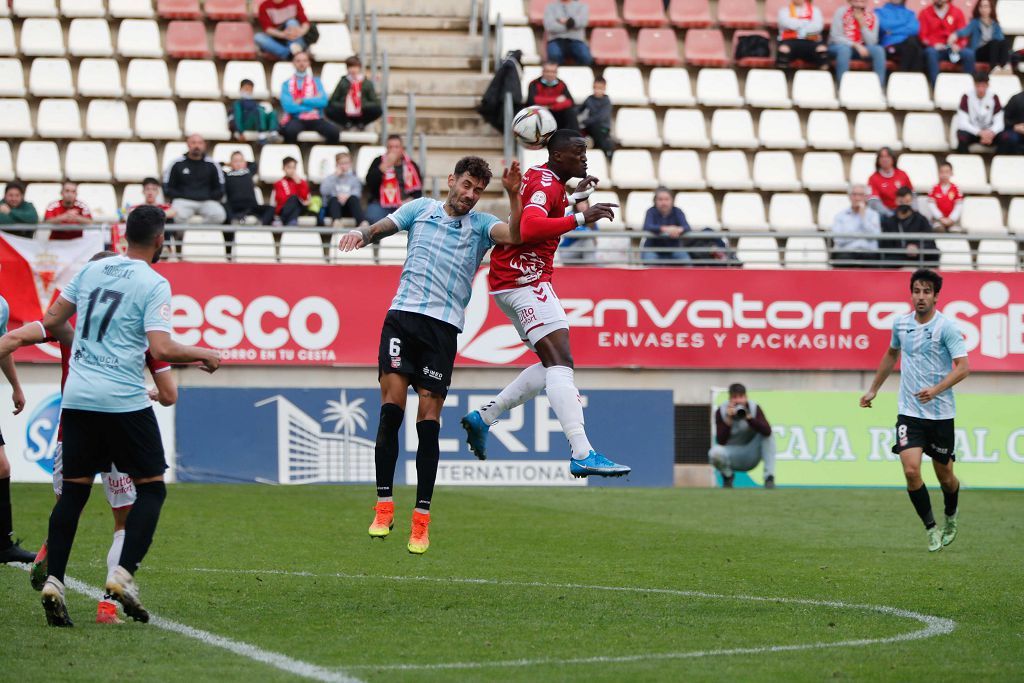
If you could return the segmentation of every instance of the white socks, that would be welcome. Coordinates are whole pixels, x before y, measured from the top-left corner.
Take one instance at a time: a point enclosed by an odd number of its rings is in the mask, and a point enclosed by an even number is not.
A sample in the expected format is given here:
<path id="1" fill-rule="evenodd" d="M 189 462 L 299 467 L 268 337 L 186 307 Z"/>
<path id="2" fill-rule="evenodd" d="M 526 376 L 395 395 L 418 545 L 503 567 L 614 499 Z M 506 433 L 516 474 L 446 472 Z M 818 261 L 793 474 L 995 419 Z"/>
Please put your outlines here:
<path id="1" fill-rule="evenodd" d="M 125 530 L 114 531 L 113 537 L 113 541 L 108 553 L 107 559 L 108 575 L 112 573 L 119 564 L 125 537 Z"/>
<path id="2" fill-rule="evenodd" d="M 563 366 L 553 366 L 546 369 L 546 392 L 552 408 L 570 444 L 573 459 L 583 459 L 587 457 L 592 447 L 585 433 L 583 407 L 574 380 L 574 369 Z"/>
<path id="3" fill-rule="evenodd" d="M 493 401 L 478 410 L 485 424 L 493 424 L 504 412 L 531 400 L 545 388 L 546 380 L 546 370 L 541 363 L 537 363 L 524 369 L 516 379 L 503 389 Z"/>

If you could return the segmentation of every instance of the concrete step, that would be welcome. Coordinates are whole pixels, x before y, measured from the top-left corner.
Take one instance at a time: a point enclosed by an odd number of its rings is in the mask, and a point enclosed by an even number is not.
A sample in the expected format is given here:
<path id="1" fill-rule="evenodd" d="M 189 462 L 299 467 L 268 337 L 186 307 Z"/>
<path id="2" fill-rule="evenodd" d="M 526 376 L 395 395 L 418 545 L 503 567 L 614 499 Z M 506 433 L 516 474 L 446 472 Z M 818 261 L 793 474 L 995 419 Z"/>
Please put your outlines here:
<path id="1" fill-rule="evenodd" d="M 438 150 L 476 150 L 479 154 L 485 151 L 501 153 L 503 149 L 503 142 L 501 136 L 496 135 L 463 135 L 459 134 L 451 135 L 426 135 L 428 150 L 432 153 Z"/>
<path id="2" fill-rule="evenodd" d="M 389 52 L 388 56 L 390 68 L 395 69 L 411 69 L 431 71 L 479 71 L 482 59 L 479 55 L 471 57 L 466 56 L 422 55 L 393 55 Z"/>
<path id="3" fill-rule="evenodd" d="M 429 16 L 415 16 L 415 29 L 457 31 L 464 35 L 469 35 L 469 17 Z M 378 12 L 378 30 L 409 30 L 412 17 L 404 15 L 382 15 Z"/>
<path id="4" fill-rule="evenodd" d="M 390 56 L 402 55 L 421 56 L 434 56 L 439 55 L 473 57 L 480 56 L 482 52 L 482 37 L 469 37 L 468 31 L 435 31 L 420 29 L 414 20 L 410 20 L 409 30 L 378 30 L 378 49 L 387 49 Z"/>
<path id="5" fill-rule="evenodd" d="M 462 17 L 468 20 L 472 7 L 472 0 L 367 0 L 366 5 L 366 12 L 376 10 L 379 16 L 387 15 L 409 17 Z M 344 7 L 348 8 L 347 1 Z"/>
<path id="6" fill-rule="evenodd" d="M 490 136 L 497 133 L 473 110 L 447 111 L 440 111 L 418 108 L 416 119 L 416 131 L 432 135 Z M 391 127 L 397 130 L 406 130 L 408 124 L 404 108 L 400 110 L 391 110 L 389 119 Z"/>
<path id="7" fill-rule="evenodd" d="M 392 69 L 389 78 L 389 91 L 391 95 L 402 95 L 412 92 L 416 94 L 418 100 L 420 96 L 472 96 L 477 99 L 483 94 L 492 77 L 489 75 L 470 72 L 430 72 L 396 69 Z"/>
<path id="8" fill-rule="evenodd" d="M 418 111 L 428 109 L 455 110 L 474 110 L 480 99 L 480 95 L 421 95 L 417 93 L 415 100 Z M 408 98 L 405 94 L 397 95 L 391 94 L 388 99 L 390 111 L 405 110 Z"/>
<path id="9" fill-rule="evenodd" d="M 468 148 L 460 150 L 444 149 L 431 149 L 428 142 L 428 153 L 426 175 L 445 179 L 452 171 L 458 160 L 465 156 L 470 154 L 482 157 L 487 161 L 496 177 L 492 181 L 488 189 L 500 190 L 500 174 L 503 167 L 501 150 L 482 149 L 484 150 Z"/>

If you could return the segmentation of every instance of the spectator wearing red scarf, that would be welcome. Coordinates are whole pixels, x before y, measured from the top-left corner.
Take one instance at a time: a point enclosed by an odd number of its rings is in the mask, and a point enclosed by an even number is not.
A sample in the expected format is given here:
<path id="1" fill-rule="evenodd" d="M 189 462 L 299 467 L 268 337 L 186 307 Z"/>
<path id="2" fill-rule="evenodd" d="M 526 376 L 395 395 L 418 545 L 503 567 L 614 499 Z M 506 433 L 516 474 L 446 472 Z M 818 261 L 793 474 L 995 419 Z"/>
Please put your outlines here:
<path id="1" fill-rule="evenodd" d="M 886 82 L 886 52 L 879 42 L 879 24 L 873 10 L 867 6 L 867 0 L 849 0 L 848 6 L 838 8 L 834 16 L 829 39 L 829 55 L 836 60 L 836 81 L 841 82 L 843 75 L 848 71 L 851 58 L 869 61 L 884 90 Z"/>
<path id="2" fill-rule="evenodd" d="M 420 167 L 406 153 L 401 137 L 397 135 L 390 135 L 387 140 L 385 153 L 372 162 L 368 171 L 365 184 L 369 199 L 365 217 L 371 225 L 384 218 L 408 201 L 422 196 L 422 184 Z"/>
<path id="3" fill-rule="evenodd" d="M 381 103 L 373 82 L 363 74 L 361 62 L 358 57 L 352 56 L 346 60 L 347 74 L 339 82 L 331 96 L 325 110 L 325 116 L 345 129 L 355 128 L 361 130 L 368 124 L 379 118 L 382 113 Z"/>
<path id="4" fill-rule="evenodd" d="M 296 144 L 299 133 L 309 130 L 317 132 L 328 142 L 338 143 L 340 137 L 339 128 L 324 118 L 324 108 L 327 103 L 327 97 L 320 79 L 314 77 L 310 65 L 310 59 L 307 53 L 299 52 L 292 58 L 296 73 L 282 84 L 280 96 L 283 113 L 280 131 L 287 143 Z"/>

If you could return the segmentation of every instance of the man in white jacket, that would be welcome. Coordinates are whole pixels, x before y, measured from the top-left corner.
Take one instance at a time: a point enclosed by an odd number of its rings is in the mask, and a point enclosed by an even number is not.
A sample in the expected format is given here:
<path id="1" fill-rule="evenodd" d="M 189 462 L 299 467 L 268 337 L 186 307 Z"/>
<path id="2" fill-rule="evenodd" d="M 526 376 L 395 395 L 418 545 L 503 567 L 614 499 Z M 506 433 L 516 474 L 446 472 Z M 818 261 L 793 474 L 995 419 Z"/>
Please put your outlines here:
<path id="1" fill-rule="evenodd" d="M 970 145 L 977 143 L 989 147 L 996 147 L 997 154 L 1013 153 L 1004 130 L 1004 116 L 999 98 L 989 87 L 989 78 L 987 73 L 979 73 L 974 76 L 974 88 L 962 96 L 956 118 L 958 146 L 957 153 L 968 153 Z"/>

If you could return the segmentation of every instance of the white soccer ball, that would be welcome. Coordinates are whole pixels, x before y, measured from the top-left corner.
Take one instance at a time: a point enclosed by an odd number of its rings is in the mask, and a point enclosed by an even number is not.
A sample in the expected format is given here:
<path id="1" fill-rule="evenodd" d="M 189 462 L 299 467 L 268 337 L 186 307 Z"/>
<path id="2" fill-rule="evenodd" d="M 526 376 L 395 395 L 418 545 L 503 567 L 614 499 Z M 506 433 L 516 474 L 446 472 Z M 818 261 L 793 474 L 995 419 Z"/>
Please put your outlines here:
<path id="1" fill-rule="evenodd" d="M 557 127 L 555 119 L 547 108 L 535 105 L 526 107 L 519 111 L 514 118 L 512 124 L 513 133 L 520 144 L 528 149 L 535 150 L 543 148 Z"/>

